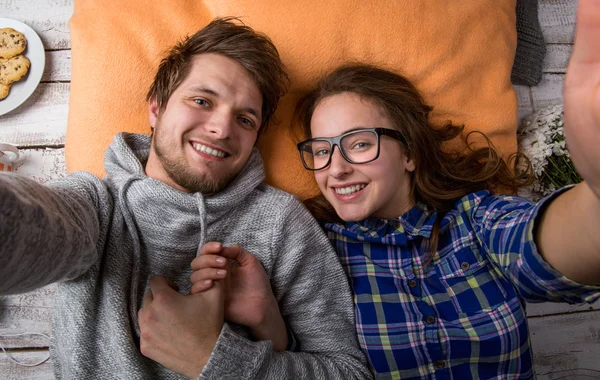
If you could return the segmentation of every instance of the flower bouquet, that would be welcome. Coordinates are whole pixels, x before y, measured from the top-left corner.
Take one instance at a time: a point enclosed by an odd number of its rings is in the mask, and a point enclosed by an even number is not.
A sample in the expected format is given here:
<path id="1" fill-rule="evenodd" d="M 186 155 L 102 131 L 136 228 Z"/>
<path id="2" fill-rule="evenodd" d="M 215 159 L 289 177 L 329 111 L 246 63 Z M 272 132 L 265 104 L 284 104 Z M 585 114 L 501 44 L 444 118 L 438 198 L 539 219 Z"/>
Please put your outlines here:
<path id="1" fill-rule="evenodd" d="M 524 153 L 531 162 L 535 178 L 533 184 L 520 190 L 519 195 L 536 201 L 556 190 L 567 185 L 578 183 L 582 181 L 573 164 L 566 146 L 563 123 L 563 105 L 557 105 L 542 109 L 524 118 L 517 132 L 519 152 Z"/>

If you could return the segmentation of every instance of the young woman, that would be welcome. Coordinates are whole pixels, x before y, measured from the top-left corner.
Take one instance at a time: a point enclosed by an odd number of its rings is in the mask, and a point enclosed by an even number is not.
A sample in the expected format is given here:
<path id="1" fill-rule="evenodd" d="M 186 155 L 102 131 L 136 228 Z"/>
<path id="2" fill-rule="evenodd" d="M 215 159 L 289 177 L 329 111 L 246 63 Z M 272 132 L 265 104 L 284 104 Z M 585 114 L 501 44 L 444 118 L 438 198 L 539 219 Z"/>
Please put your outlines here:
<path id="1" fill-rule="evenodd" d="M 442 144 L 460 134 L 462 128 L 449 124 L 437 130 L 428 122 L 431 109 L 408 80 L 392 72 L 366 65 L 350 65 L 339 68 L 329 75 L 300 103 L 297 114 L 310 139 L 298 144 L 304 167 L 313 171 L 323 196 L 306 203 L 323 225 L 349 277 L 354 294 L 357 329 L 360 343 L 376 375 L 404 379 L 435 378 L 473 379 L 534 377 L 524 301 L 592 302 L 600 297 L 600 287 L 582 284 L 600 284 L 600 241 L 593 233 L 600 214 L 600 188 L 593 192 L 588 183 L 561 190 L 537 204 L 511 195 L 495 195 L 486 188 L 515 188 L 527 181 L 527 176 L 516 177 L 491 147 L 472 149 L 469 154 L 451 154 L 442 150 Z"/>
<path id="2" fill-rule="evenodd" d="M 430 108 L 412 84 L 399 75 L 368 65 L 343 66 L 326 77 L 300 103 L 296 113 L 309 138 L 298 145 L 304 167 L 313 171 L 323 196 L 306 203 L 323 225 L 337 252 L 353 287 L 358 338 L 376 377 L 410 379 L 533 379 L 534 375 L 524 301 L 593 302 L 600 298 L 600 238 L 597 225 L 600 215 L 600 68 L 600 49 L 591 49 L 600 39 L 599 19 L 600 1 L 580 1 L 577 38 L 565 90 L 565 125 L 571 156 L 585 181 L 573 187 L 561 189 L 537 204 L 512 195 L 497 195 L 487 189 L 512 190 L 527 182 L 527 176 L 516 176 L 490 146 L 454 154 L 443 151 L 442 144 L 460 135 L 461 128 L 450 124 L 436 129 L 429 123 Z M 197 292 L 216 279 L 214 257 L 198 257 L 192 265 L 197 271 L 192 277 Z"/>

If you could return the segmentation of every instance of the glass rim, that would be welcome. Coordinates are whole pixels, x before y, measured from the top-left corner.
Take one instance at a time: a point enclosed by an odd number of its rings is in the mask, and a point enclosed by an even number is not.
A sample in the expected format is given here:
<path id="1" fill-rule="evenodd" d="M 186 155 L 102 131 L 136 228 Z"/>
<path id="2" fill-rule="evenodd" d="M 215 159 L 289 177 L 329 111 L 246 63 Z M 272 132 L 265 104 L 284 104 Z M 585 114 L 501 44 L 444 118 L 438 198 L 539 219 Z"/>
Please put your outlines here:
<path id="1" fill-rule="evenodd" d="M 330 138 L 316 138 L 307 140 L 299 144 L 299 147 L 302 161 L 305 168 L 309 170 L 320 170 L 330 165 L 334 150 L 336 146 L 345 160 L 350 163 L 355 164 L 367 163 L 376 159 L 379 155 L 379 135 L 374 129 L 362 129 L 345 132 L 346 133 Z M 366 133 L 374 135 L 376 140 L 377 150 L 373 158 L 359 161 L 353 160 L 346 154 L 343 142 L 346 138 L 360 133 Z M 315 142 L 323 142 L 327 143 L 331 151 L 327 158 L 327 161 L 322 165 L 316 166 L 314 163 L 314 159 L 307 162 L 305 155 L 307 154 L 313 155 L 305 148 Z M 312 161 L 312 165 L 308 164 Z"/>
<path id="2" fill-rule="evenodd" d="M 407 145 L 404 137 L 400 131 L 394 129 L 378 127 L 373 128 L 362 128 L 348 131 L 340 135 L 328 138 L 324 137 L 308 139 L 297 144 L 303 165 L 305 169 L 314 171 L 323 169 L 330 165 L 335 147 L 337 146 L 343 158 L 348 162 L 352 164 L 363 164 L 374 161 L 379 157 L 380 151 L 380 135 L 386 135 L 401 142 L 405 146 Z M 357 162 L 352 160 L 348 157 L 346 155 L 341 142 L 345 137 L 362 132 L 370 132 L 376 135 L 377 141 L 377 151 L 375 157 L 369 160 Z M 311 167 L 307 164 L 304 156 L 304 152 L 309 153 L 305 148 L 307 144 L 316 141 L 324 141 L 328 142 L 331 149 L 331 153 L 328 158 L 327 162 L 321 167 L 316 168 Z"/>

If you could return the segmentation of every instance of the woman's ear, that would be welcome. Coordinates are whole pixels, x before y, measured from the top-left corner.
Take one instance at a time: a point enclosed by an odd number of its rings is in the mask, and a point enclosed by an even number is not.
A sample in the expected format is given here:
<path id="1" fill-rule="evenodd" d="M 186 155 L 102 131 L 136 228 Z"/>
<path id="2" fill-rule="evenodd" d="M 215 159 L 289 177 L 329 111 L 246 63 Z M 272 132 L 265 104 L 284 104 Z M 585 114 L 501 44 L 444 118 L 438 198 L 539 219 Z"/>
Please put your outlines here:
<path id="1" fill-rule="evenodd" d="M 407 171 L 412 172 L 414 171 L 416 167 L 415 163 L 413 159 L 408 157 L 406 154 L 403 154 L 404 166 Z"/>

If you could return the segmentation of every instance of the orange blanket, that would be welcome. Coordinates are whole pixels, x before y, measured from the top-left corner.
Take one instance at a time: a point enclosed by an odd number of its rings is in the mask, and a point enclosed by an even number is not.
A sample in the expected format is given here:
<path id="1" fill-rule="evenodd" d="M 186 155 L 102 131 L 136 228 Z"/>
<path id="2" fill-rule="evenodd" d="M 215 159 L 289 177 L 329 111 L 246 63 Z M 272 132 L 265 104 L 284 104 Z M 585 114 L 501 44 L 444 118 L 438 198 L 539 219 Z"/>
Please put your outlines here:
<path id="1" fill-rule="evenodd" d="M 482 130 L 505 153 L 516 152 L 517 99 L 509 79 L 516 46 L 515 0 L 496 0 L 492 1 L 380 0 L 373 2 L 361 0 L 300 1 L 294 0 L 183 0 L 158 2 L 135 0 L 76 0 L 74 14 L 70 22 L 72 45 L 72 77 L 66 151 L 68 171 L 84 170 L 103 176 L 103 153 L 115 134 L 121 131 L 149 133 L 148 113 L 144 98 L 162 54 L 177 40 L 200 29 L 216 16 L 239 16 L 247 24 L 269 35 L 277 46 L 291 75 L 292 83 L 290 92 L 282 101 L 276 116 L 282 123 L 263 135 L 258 144 L 265 160 L 268 183 L 305 198 L 318 192 L 311 174 L 303 169 L 288 127 L 295 102 L 322 74 L 347 61 L 362 61 L 378 64 L 407 75 L 424 93 L 427 101 L 434 106 L 434 119 L 465 124 L 467 130 Z"/>

